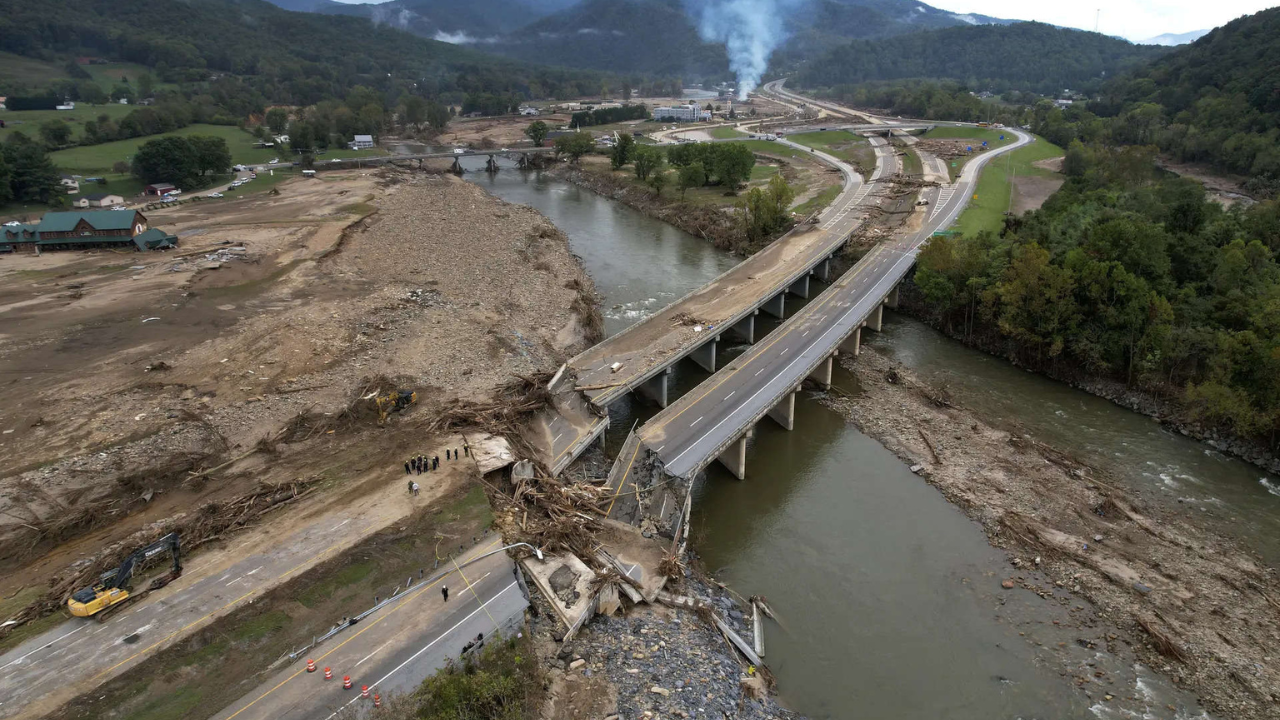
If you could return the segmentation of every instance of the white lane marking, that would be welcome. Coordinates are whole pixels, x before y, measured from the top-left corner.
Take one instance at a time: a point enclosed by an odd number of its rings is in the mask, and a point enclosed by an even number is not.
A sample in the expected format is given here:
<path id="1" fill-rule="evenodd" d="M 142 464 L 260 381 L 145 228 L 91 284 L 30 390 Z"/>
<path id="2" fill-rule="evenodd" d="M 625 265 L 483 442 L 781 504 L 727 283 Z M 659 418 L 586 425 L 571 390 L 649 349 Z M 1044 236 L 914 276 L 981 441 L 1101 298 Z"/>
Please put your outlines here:
<path id="1" fill-rule="evenodd" d="M 661 451 L 665 446 L 665 444 L 655 449 L 655 452 L 661 452 Z"/>
<path id="2" fill-rule="evenodd" d="M 350 522 L 350 519 L 346 519 L 331 529 L 330 532 L 334 531 L 340 528 Z"/>
<path id="3" fill-rule="evenodd" d="M 40 651 L 51 647 L 58 642 L 79 632 L 89 626 L 83 624 L 78 627 L 52 640 L 45 644 L 30 651 L 24 655 L 11 661 L 3 666 L 0 666 L 0 671 L 13 665 L 22 663 L 28 657 Z"/>
<path id="4" fill-rule="evenodd" d="M 356 663 L 354 667 L 357 667 L 375 655 L 383 649 L 389 644 L 395 640 L 395 638 L 391 638 Z"/>
<path id="5" fill-rule="evenodd" d="M 736 393 L 736 389 L 735 391 L 731 391 L 725 398 L 726 401 Z"/>
<path id="6" fill-rule="evenodd" d="M 561 432 L 554 437 L 552 443 L 553 446 L 559 439 L 563 434 L 563 432 Z"/>
<path id="7" fill-rule="evenodd" d="M 697 425 L 703 418 L 705 416 L 700 416 L 690 424 L 690 428 Z"/>
<path id="8" fill-rule="evenodd" d="M 802 334 L 802 338 L 806 336 L 811 331 L 807 330 L 803 333 Z"/>
<path id="9" fill-rule="evenodd" d="M 415 660 L 442 639 L 446 637 L 499 597 L 517 585 L 516 581 L 512 582 L 479 607 L 437 638 L 433 640 L 405 661 L 372 684 L 373 688 L 379 686 L 396 673 Z M 361 699 L 358 695 L 337 711 L 328 716 L 325 720 L 331 720 L 348 707 Z"/>

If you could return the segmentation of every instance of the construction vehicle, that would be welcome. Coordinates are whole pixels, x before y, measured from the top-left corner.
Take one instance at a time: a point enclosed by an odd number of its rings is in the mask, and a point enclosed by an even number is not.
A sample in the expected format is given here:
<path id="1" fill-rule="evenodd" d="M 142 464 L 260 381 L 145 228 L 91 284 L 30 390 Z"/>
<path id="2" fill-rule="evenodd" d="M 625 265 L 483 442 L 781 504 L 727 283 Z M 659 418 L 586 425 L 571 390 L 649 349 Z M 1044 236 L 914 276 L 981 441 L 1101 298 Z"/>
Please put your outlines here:
<path id="1" fill-rule="evenodd" d="M 163 587 L 181 575 L 179 534 L 171 533 L 148 545 L 131 553 L 118 567 L 103 573 L 95 585 L 75 592 L 67 601 L 69 610 L 74 617 L 95 617 L 100 621 L 150 592 Z M 173 563 L 169 572 L 152 580 L 143 591 L 134 591 L 131 584 L 134 572 L 152 558 L 166 551 L 171 552 Z"/>
<path id="2" fill-rule="evenodd" d="M 417 395 L 415 391 L 407 390 L 400 390 L 384 395 L 375 395 L 374 400 L 379 413 L 379 425 L 384 425 L 391 412 L 400 412 L 417 401 Z"/>

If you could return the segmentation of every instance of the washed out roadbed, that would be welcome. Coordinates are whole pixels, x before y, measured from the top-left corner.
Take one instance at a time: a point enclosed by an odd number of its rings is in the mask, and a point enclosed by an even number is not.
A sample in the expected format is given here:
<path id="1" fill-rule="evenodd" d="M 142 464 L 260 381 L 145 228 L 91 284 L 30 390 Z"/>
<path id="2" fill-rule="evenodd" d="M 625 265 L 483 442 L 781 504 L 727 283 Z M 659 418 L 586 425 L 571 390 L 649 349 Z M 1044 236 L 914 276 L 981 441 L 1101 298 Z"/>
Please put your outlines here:
<path id="1" fill-rule="evenodd" d="M 863 391 L 859 395 L 828 400 L 865 433 L 881 442 L 982 526 L 992 544 L 1008 551 L 1011 565 L 1005 587 L 1018 586 L 1037 569 L 1061 587 L 1087 600 L 1107 627 L 1101 636 L 1126 643 L 1139 660 L 1183 689 L 1197 694 L 1213 716 L 1259 720 L 1280 715 L 1280 659 L 1274 651 L 1280 638 L 1280 585 L 1274 572 L 1234 542 L 1189 516 L 1161 512 L 1120 491 L 1107 475 L 1025 435 L 994 428 L 968 410 L 951 405 L 944 390 L 930 386 L 872 349 L 842 362 L 855 375 Z"/>

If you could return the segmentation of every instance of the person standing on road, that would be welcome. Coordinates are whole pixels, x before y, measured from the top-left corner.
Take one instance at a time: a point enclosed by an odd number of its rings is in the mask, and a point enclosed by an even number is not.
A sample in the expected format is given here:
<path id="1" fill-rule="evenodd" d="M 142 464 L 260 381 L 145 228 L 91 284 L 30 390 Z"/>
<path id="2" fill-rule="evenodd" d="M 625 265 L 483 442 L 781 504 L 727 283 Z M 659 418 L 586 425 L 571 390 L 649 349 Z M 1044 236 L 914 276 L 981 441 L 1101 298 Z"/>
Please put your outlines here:
<path id="1" fill-rule="evenodd" d="M 446 603 L 448 599 L 448 586 L 442 586 L 441 589 L 443 600 Z"/>
<path id="2" fill-rule="evenodd" d="M 411 474 L 411 465 L 410 461 L 405 461 L 404 466 L 406 474 L 407 475 Z"/>
<path id="3" fill-rule="evenodd" d="M 409 479 L 407 487 L 412 494 L 415 483 L 413 482 L 415 481 L 410 480 Z"/>
<path id="4" fill-rule="evenodd" d="M 416 497 L 419 495 L 420 487 L 417 482 L 411 482 L 410 488 L 412 495 Z"/>
<path id="5" fill-rule="evenodd" d="M 446 460 L 449 460 L 450 458 L 450 449 L 446 449 Z"/>
<path id="6" fill-rule="evenodd" d="M 433 459 L 433 469 L 438 469 L 439 461 L 438 455 L 436 455 Z"/>

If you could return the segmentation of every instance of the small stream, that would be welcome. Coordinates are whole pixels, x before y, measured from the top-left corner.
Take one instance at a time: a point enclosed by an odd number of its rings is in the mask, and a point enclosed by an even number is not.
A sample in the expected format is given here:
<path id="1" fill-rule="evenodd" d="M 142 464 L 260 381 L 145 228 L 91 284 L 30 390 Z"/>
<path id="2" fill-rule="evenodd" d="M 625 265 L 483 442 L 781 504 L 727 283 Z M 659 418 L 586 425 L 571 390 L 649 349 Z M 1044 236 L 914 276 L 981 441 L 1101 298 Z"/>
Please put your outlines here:
<path id="1" fill-rule="evenodd" d="M 762 423 L 748 453 L 748 479 L 740 483 L 714 464 L 695 495 L 694 546 L 706 567 L 742 595 L 765 595 L 779 613 L 783 627 L 770 626 L 765 647 L 784 703 L 812 718 L 951 718 L 1202 717 L 1195 703 L 1129 660 L 1072 647 L 1058 649 L 1050 614 L 1057 606 L 1025 591 L 1000 591 L 998 583 L 1010 567 L 976 525 L 887 451 L 808 393 L 797 397 L 797 431 Z M 960 402 L 1103 466 L 1133 485 L 1187 511 L 1213 513 L 1239 524 L 1270 560 L 1280 545 L 1280 481 L 1097 398 L 1025 372 L 953 342 L 921 324 L 895 315 L 871 342 L 925 377 L 946 382 Z M 500 198 L 534 207 L 564 231 L 603 296 L 607 332 L 615 333 L 731 267 L 737 259 L 663 223 L 570 184 L 538 174 L 505 170 L 493 176 L 478 172 L 465 175 Z M 1136 710 L 1116 711 L 1092 702 L 1058 675 L 1063 662 L 1097 663 L 1129 685 Z M 611 407 L 610 450 L 615 452 L 634 423 L 646 421 L 658 409 L 635 399 Z M 690 364 L 680 364 L 674 375 L 676 393 L 692 388 L 708 375 Z M 836 385 L 856 392 L 854 379 L 837 367 Z M 722 348 L 727 361 L 743 348 Z M 1176 714 L 1162 709 L 1171 702 L 1180 708 Z"/>

